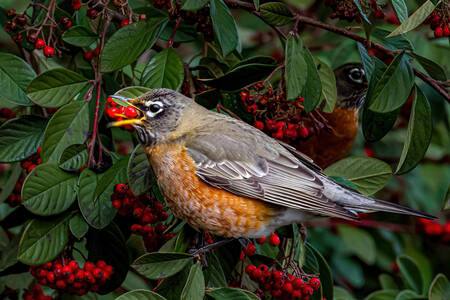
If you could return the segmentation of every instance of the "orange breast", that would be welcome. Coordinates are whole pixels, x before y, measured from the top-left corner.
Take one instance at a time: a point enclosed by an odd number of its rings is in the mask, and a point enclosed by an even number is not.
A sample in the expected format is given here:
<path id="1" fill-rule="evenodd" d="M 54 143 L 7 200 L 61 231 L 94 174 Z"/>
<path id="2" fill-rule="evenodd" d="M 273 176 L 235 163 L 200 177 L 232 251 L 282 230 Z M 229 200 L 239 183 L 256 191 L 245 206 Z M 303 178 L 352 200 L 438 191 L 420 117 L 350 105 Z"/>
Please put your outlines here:
<path id="1" fill-rule="evenodd" d="M 176 217 L 186 221 L 195 228 L 201 228 L 217 235 L 229 237 L 236 237 L 245 236 L 252 232 L 257 231 L 269 223 L 275 212 L 271 207 L 262 201 L 238 196 L 223 190 L 215 188 L 204 182 L 195 174 L 195 164 L 182 145 L 161 145 L 146 149 L 153 169 L 157 177 L 159 186 L 166 199 L 168 205 Z"/>
<path id="2" fill-rule="evenodd" d="M 319 136 L 313 136 L 305 141 L 299 142 L 296 148 L 313 159 L 316 164 L 323 168 L 325 168 L 348 155 L 354 143 L 357 134 L 358 126 L 358 110 L 342 109 L 336 106 L 336 107 L 332 113 L 322 113 L 334 131 L 331 132 L 323 130 Z"/>

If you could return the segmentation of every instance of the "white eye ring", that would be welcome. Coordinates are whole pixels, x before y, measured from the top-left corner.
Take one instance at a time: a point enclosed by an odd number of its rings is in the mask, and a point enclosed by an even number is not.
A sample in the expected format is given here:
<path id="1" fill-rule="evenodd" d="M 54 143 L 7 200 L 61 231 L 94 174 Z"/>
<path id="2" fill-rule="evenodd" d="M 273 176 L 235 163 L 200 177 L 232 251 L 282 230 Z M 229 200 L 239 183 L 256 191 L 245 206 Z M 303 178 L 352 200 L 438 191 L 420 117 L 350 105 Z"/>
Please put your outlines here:
<path id="1" fill-rule="evenodd" d="M 155 117 L 157 115 L 163 111 L 164 107 L 162 102 L 160 101 L 149 101 L 145 103 L 146 111 L 146 115 L 151 118 Z"/>
<path id="2" fill-rule="evenodd" d="M 349 75 L 348 75 L 351 80 L 358 83 L 362 83 L 363 82 L 363 78 L 365 74 L 363 69 L 358 68 L 354 68 L 350 70 Z M 357 71 L 358 72 L 360 72 L 361 76 L 359 78 L 355 78 L 353 77 L 353 73 Z"/>

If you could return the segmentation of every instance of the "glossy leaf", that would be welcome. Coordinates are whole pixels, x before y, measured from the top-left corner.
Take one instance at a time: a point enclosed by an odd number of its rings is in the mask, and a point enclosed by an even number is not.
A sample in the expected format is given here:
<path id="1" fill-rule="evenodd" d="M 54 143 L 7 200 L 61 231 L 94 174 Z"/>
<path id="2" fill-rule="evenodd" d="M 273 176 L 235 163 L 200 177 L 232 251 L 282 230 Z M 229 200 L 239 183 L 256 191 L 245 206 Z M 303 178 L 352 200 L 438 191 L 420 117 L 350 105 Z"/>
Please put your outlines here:
<path id="1" fill-rule="evenodd" d="M 190 269 L 189 275 L 180 296 L 182 300 L 183 299 L 190 300 L 203 299 L 205 292 L 205 283 L 201 265 L 197 264 L 193 264 Z"/>
<path id="2" fill-rule="evenodd" d="M 349 226 L 339 225 L 338 228 L 339 235 L 350 250 L 364 262 L 369 265 L 373 265 L 375 261 L 376 257 L 376 246 L 375 241 L 369 233 L 364 230 L 354 227 Z"/>
<path id="3" fill-rule="evenodd" d="M 62 171 L 56 164 L 43 164 L 37 166 L 27 177 L 23 184 L 21 196 L 24 207 L 31 212 L 37 215 L 48 216 L 58 214 L 68 209 L 75 200 L 77 190 L 76 185 L 78 177 L 75 175 Z"/>
<path id="4" fill-rule="evenodd" d="M 327 262 L 317 249 L 308 243 L 305 243 L 305 248 L 309 250 L 306 255 L 313 255 L 315 258 L 315 262 L 317 262 L 317 272 L 314 273 L 319 273 L 319 278 L 321 282 L 320 290 L 323 297 L 327 299 L 333 299 L 333 280 L 330 268 Z"/>
<path id="5" fill-rule="evenodd" d="M 360 193 L 367 195 L 373 194 L 385 186 L 389 181 L 392 175 L 392 172 L 390 166 L 384 162 L 373 158 L 359 157 L 348 157 L 337 162 L 325 169 L 324 173 L 329 176 L 339 176 L 347 179 L 354 184 Z"/>
<path id="6" fill-rule="evenodd" d="M 171 276 L 179 272 L 193 259 L 192 255 L 181 253 L 149 253 L 140 257 L 135 261 L 133 262 L 133 266 L 137 272 L 150 279 L 157 279 L 166 278 Z"/>
<path id="7" fill-rule="evenodd" d="M 218 288 L 211 291 L 206 294 L 210 297 L 211 297 L 216 300 L 223 300 L 227 299 L 240 300 L 256 300 L 261 299 L 249 291 L 237 288 L 223 287 L 222 288 Z"/>
<path id="8" fill-rule="evenodd" d="M 123 294 L 116 298 L 116 300 L 165 300 L 166 298 L 150 290 L 136 289 Z"/>
<path id="9" fill-rule="evenodd" d="M 88 225 L 80 214 L 76 214 L 70 219 L 69 224 L 69 228 L 72 235 L 78 239 L 80 239 L 85 236 L 89 229 L 89 225 Z"/>
<path id="10" fill-rule="evenodd" d="M 385 45 L 387 49 L 393 50 L 405 50 L 414 51 L 414 47 L 410 40 L 408 40 L 405 36 L 401 35 L 390 37 L 388 37 L 389 31 L 377 27 L 372 29 L 371 34 L 372 38 L 374 38 L 380 42 L 381 44 Z"/>
<path id="11" fill-rule="evenodd" d="M 57 163 L 65 149 L 70 146 L 76 144 L 82 144 L 88 136 L 89 124 L 89 119 L 88 102 L 72 102 L 59 109 L 50 120 L 45 130 L 43 138 L 41 154 L 41 158 L 43 162 Z"/>
<path id="12" fill-rule="evenodd" d="M 70 101 L 88 85 L 88 81 L 84 76 L 64 68 L 55 68 L 47 71 L 41 74 L 31 81 L 26 91 L 27 94 L 33 102 L 41 106 L 54 108 L 62 106 Z"/>
<path id="13" fill-rule="evenodd" d="M 364 300 L 395 300 L 395 297 L 398 295 L 399 291 L 397 290 L 378 290 L 380 291 L 376 291 L 368 295 Z"/>
<path id="14" fill-rule="evenodd" d="M 87 47 L 96 42 L 98 38 L 96 34 L 89 29 L 83 26 L 77 25 L 79 26 L 74 26 L 65 31 L 62 36 L 63 41 L 69 44 L 80 47 Z"/>
<path id="15" fill-rule="evenodd" d="M 207 258 L 208 265 L 205 270 L 205 277 L 206 285 L 210 287 L 220 287 L 227 286 L 226 277 L 222 267 L 219 260 L 214 252 L 208 252 L 207 255 L 206 260 Z"/>
<path id="16" fill-rule="evenodd" d="M 10 196 L 13 191 L 18 180 L 21 176 L 22 174 L 22 170 L 23 170 L 20 164 L 21 163 L 15 163 L 10 165 L 10 168 L 11 172 L 10 172 L 6 182 L 2 185 L 2 188 L 0 192 L 0 203 L 2 203 Z M 0 215 L 0 219 L 1 221 L 1 217 Z"/>
<path id="17" fill-rule="evenodd" d="M 284 3 L 280 2 L 269 2 L 261 5 L 260 10 L 261 18 L 267 23 L 274 26 L 283 26 L 293 21 L 293 15 L 289 9 Z"/>
<path id="18" fill-rule="evenodd" d="M 192 11 L 196 11 L 204 7 L 209 1 L 207 0 L 185 0 L 181 7 L 182 10 Z"/>
<path id="19" fill-rule="evenodd" d="M 446 276 L 443 274 L 438 274 L 433 280 L 430 286 L 428 293 L 428 298 L 429 300 L 433 300 L 450 299 L 450 283 Z"/>
<path id="20" fill-rule="evenodd" d="M 51 220 L 39 220 L 35 219 L 30 222 L 26 227 L 19 243 L 18 254 L 18 260 L 26 264 L 33 265 L 41 265 L 55 258 L 64 248 L 68 241 L 69 235 L 68 222 L 69 216 L 64 216 L 59 218 Z"/>
<path id="21" fill-rule="evenodd" d="M 210 13 L 215 32 L 222 51 L 224 57 L 234 51 L 238 45 L 239 35 L 238 37 L 237 27 L 232 15 L 229 9 L 223 1 L 224 0 L 210 0 Z"/>
<path id="22" fill-rule="evenodd" d="M 0 106 L 11 104 L 27 106 L 34 105 L 27 96 L 25 92 L 27 86 L 36 75 L 33 69 L 24 60 L 17 56 L 9 53 L 0 52 L 0 85 L 2 88 L 2 92 L 0 95 Z"/>
<path id="23" fill-rule="evenodd" d="M 409 257 L 404 255 L 398 257 L 396 261 L 398 265 L 400 271 L 408 286 L 418 293 L 422 292 L 423 284 L 420 270 L 415 262 Z"/>
<path id="24" fill-rule="evenodd" d="M 155 55 L 146 66 L 142 75 L 143 86 L 151 88 L 168 88 L 173 90 L 177 90 L 180 88 L 184 78 L 184 70 L 183 63 L 180 57 L 173 48 L 167 48 Z"/>
<path id="25" fill-rule="evenodd" d="M 398 166 L 397 167 L 396 174 L 403 174 L 408 172 L 416 166 L 425 155 L 431 140 L 432 132 L 432 122 L 431 109 L 427 99 L 420 89 L 416 86 L 415 91 L 415 97 L 412 105 L 409 123 L 408 122 L 408 127 L 404 145 Z"/>
<path id="26" fill-rule="evenodd" d="M 369 109 L 375 112 L 384 113 L 393 111 L 397 109 L 405 103 L 409 95 L 414 84 L 414 79 L 415 79 L 413 70 L 406 56 L 404 56 L 404 51 L 395 57 L 391 64 L 383 74 L 374 88 L 373 92 L 370 96 L 370 102 Z"/>
<path id="27" fill-rule="evenodd" d="M 44 130 L 48 120 L 35 116 L 23 116 L 18 118 L 10 120 L 0 126 L 0 162 L 11 162 L 23 160 L 36 152 L 41 143 Z"/>
<path id="28" fill-rule="evenodd" d="M 116 31 L 107 41 L 102 52 L 100 68 L 102 72 L 112 72 L 132 63 L 146 50 L 152 47 L 158 38 L 167 23 L 167 18 L 152 18 L 146 22 L 140 21 L 123 27 Z"/>
<path id="29" fill-rule="evenodd" d="M 306 82 L 301 95 L 305 98 L 303 103 L 306 114 L 307 113 L 311 112 L 318 104 L 321 98 L 322 92 L 322 86 L 321 79 L 318 72 L 316 64 L 309 50 L 305 48 L 303 52 L 303 57 L 307 65 L 307 77 Z"/>
<path id="30" fill-rule="evenodd" d="M 318 60 L 319 65 L 318 71 L 322 85 L 322 99 L 320 103 L 320 109 L 324 112 L 331 113 L 334 109 L 337 100 L 337 96 L 336 79 L 333 71 L 327 64 L 322 61 Z"/>
<path id="31" fill-rule="evenodd" d="M 378 276 L 379 281 L 382 288 L 383 289 L 398 289 L 398 285 L 396 284 L 394 279 L 391 275 L 387 274 L 382 274 Z"/>
<path id="32" fill-rule="evenodd" d="M 300 38 L 296 38 L 294 35 L 290 34 L 289 35 L 286 42 L 286 54 L 285 52 L 286 60 L 286 68 L 285 75 L 287 94 L 287 99 L 290 100 L 297 98 L 302 92 L 306 82 L 308 75 L 308 65 L 304 58 L 303 53 L 303 44 Z"/>
<path id="33" fill-rule="evenodd" d="M 138 145 L 133 151 L 130 158 L 128 165 L 127 171 L 128 181 L 130 188 L 133 192 L 134 195 L 139 195 L 144 193 L 150 190 L 152 184 L 153 176 L 151 168 L 146 154 L 142 145 Z"/>
<path id="34" fill-rule="evenodd" d="M 392 2 L 391 2 L 397 16 L 400 22 L 401 23 L 405 22 L 408 17 L 408 9 L 404 0 L 392 0 Z"/>
<path id="35" fill-rule="evenodd" d="M 440 65 L 427 58 L 414 53 L 410 53 L 408 54 L 415 58 L 430 76 L 434 79 L 442 81 L 446 81 L 447 79 L 446 73 Z"/>
<path id="36" fill-rule="evenodd" d="M 78 144 L 67 147 L 69 148 L 65 149 L 59 160 L 59 167 L 67 171 L 75 171 L 87 165 L 88 157 L 88 152 L 86 146 L 82 144 Z"/>
<path id="37" fill-rule="evenodd" d="M 120 90 L 115 93 L 115 95 L 119 95 L 128 98 L 136 98 L 147 92 L 151 90 L 150 88 L 138 86 L 130 86 L 132 87 L 127 87 Z M 122 106 L 129 106 L 126 101 L 122 101 L 119 99 L 114 99 L 115 102 Z"/>
<path id="38" fill-rule="evenodd" d="M 412 14 L 393 31 L 387 37 L 397 36 L 395 35 L 403 34 L 412 30 L 418 26 L 423 23 L 428 16 L 432 13 L 435 8 L 440 2 L 436 3 L 436 5 L 430 0 L 429 0 L 424 3 Z"/>

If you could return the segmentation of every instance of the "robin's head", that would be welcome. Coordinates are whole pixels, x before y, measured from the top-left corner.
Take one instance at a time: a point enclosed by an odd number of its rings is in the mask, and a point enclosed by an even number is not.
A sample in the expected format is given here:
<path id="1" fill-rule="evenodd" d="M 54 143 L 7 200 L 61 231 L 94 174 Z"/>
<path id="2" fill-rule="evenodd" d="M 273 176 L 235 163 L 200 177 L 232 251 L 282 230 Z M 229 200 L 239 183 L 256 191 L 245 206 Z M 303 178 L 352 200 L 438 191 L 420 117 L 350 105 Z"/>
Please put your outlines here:
<path id="1" fill-rule="evenodd" d="M 193 100 L 175 91 L 168 89 L 161 88 L 152 90 L 136 98 L 126 98 L 119 96 L 110 96 L 124 101 L 138 110 L 139 113 L 137 119 L 129 119 L 116 122 L 111 125 L 115 126 L 132 125 L 136 130 L 141 143 L 148 145 L 154 144 L 169 138 L 171 134 L 177 126 L 181 115 L 185 108 L 191 104 Z"/>
<path id="2" fill-rule="evenodd" d="M 337 105 L 342 108 L 349 109 L 358 109 L 364 101 L 365 94 L 367 90 L 367 82 L 362 64 L 358 63 L 347 63 L 334 70 L 336 80 L 337 92 L 338 96 L 337 101 Z"/>

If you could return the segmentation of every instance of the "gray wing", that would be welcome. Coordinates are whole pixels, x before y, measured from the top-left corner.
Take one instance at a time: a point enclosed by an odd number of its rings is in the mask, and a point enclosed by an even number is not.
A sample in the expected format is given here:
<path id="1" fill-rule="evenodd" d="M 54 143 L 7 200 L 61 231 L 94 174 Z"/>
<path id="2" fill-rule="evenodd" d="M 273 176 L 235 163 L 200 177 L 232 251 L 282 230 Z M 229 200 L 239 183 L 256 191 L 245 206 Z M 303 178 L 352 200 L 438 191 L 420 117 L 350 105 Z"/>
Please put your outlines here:
<path id="1" fill-rule="evenodd" d="M 196 174 L 204 181 L 212 186 L 226 190 L 235 194 L 265 201 L 277 205 L 301 210 L 320 215 L 356 219 L 355 213 L 332 201 L 324 195 L 325 183 L 322 176 L 305 165 L 277 142 L 258 131 L 247 134 L 234 132 L 233 138 L 219 130 L 213 134 L 204 134 L 188 140 L 186 147 L 188 152 L 196 164 Z M 252 130 L 243 125 L 239 124 L 241 130 Z"/>

